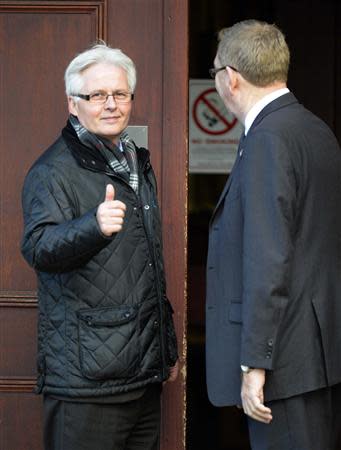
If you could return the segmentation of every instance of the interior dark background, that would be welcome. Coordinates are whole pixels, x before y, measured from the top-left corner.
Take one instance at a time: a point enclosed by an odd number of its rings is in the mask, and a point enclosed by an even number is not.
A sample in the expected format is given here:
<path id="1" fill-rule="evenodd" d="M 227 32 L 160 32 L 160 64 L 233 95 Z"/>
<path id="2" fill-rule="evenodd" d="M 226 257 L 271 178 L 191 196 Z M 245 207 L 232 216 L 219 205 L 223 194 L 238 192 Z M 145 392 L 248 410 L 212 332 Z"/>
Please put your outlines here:
<path id="1" fill-rule="evenodd" d="M 291 52 L 291 60 L 288 87 L 305 106 L 327 122 L 341 142 L 341 41 L 341 2 L 334 0 L 237 0 L 190 0 L 189 78 L 208 78 L 208 69 L 212 67 L 217 45 L 217 32 L 222 28 L 241 20 L 254 18 L 274 23 L 279 26 L 286 36 Z M 247 431 L 243 415 L 235 407 L 215 408 L 208 402 L 206 390 L 204 340 L 205 271 L 208 223 L 212 210 L 227 179 L 227 175 L 209 174 L 189 174 L 189 221 L 188 236 L 189 240 L 188 297 L 188 337 L 187 450 L 249 450 Z"/>

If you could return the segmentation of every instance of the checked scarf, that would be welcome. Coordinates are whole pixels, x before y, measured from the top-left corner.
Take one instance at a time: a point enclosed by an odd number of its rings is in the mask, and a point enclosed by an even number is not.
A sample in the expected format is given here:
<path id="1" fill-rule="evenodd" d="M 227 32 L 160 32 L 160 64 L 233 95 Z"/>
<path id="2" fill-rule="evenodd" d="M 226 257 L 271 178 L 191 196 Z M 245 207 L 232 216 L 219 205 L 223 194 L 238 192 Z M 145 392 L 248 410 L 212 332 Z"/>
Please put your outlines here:
<path id="1" fill-rule="evenodd" d="M 129 137 L 128 132 L 123 131 L 120 136 L 120 141 L 124 151 L 122 151 L 114 144 L 110 140 L 90 132 L 81 124 L 76 116 L 70 114 L 69 120 L 75 131 L 80 141 L 86 146 L 100 151 L 105 158 L 112 169 L 128 181 L 130 186 L 138 193 L 139 182 L 138 175 L 138 164 L 136 151 L 134 143 Z"/>

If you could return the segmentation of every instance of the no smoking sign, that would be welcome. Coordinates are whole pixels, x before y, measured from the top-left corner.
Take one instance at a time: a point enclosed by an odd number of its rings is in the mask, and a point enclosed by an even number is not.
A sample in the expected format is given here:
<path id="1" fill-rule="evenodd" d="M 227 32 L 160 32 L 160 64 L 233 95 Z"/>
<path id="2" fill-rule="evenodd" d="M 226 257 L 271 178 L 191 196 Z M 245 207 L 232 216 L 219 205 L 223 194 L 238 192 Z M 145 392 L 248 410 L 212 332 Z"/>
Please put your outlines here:
<path id="1" fill-rule="evenodd" d="M 233 165 L 235 158 L 239 140 L 243 127 L 233 114 L 227 110 L 215 88 L 214 81 L 210 80 L 190 80 L 189 128 L 189 147 L 190 153 L 189 164 L 190 172 L 195 173 L 226 173 L 230 171 Z"/>
<path id="2" fill-rule="evenodd" d="M 236 124 L 237 120 L 224 106 L 215 88 L 208 88 L 198 95 L 194 103 L 192 112 L 194 121 L 199 128 L 201 130 L 209 135 L 220 135 L 228 133 Z"/>

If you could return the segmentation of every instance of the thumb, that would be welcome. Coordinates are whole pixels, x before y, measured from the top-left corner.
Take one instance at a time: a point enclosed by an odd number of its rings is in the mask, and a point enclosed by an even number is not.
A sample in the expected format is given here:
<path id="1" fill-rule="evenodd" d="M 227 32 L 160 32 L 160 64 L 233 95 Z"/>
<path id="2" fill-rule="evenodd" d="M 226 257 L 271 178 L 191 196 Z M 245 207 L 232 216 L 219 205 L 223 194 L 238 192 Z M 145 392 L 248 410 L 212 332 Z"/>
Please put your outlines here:
<path id="1" fill-rule="evenodd" d="M 108 184 L 106 187 L 105 202 L 113 201 L 115 197 L 115 190 L 113 186 L 114 185 Z"/>

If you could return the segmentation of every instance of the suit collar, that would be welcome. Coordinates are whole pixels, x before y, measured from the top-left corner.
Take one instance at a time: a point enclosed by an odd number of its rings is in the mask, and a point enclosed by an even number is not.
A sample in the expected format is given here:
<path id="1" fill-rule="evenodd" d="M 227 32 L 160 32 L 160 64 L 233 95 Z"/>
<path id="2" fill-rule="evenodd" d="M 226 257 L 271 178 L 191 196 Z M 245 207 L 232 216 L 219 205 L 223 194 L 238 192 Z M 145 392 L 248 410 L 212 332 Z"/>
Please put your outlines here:
<path id="1" fill-rule="evenodd" d="M 286 87 L 277 89 L 265 95 L 254 104 L 251 108 L 246 115 L 245 120 L 245 133 L 246 135 L 251 126 L 253 122 L 260 112 L 269 104 L 278 98 L 288 93 L 289 89 Z"/>
<path id="2" fill-rule="evenodd" d="M 249 133 L 268 115 L 275 111 L 293 104 L 298 102 L 295 96 L 290 92 L 269 103 L 258 115 L 251 126 L 247 135 L 241 144 L 238 149 L 238 153 L 245 147 L 248 139 Z M 237 158 L 232 171 L 223 190 L 211 217 L 210 224 L 211 225 L 216 214 L 224 198 L 227 194 L 236 170 L 237 163 L 238 163 L 240 158 L 238 154 Z"/>
<path id="3" fill-rule="evenodd" d="M 210 225 L 213 221 L 213 219 L 222 201 L 226 195 L 229 190 L 231 183 L 236 171 L 237 171 L 237 167 L 241 158 L 245 144 L 247 140 L 247 136 L 245 136 L 243 132 L 242 134 L 239 143 L 238 149 L 237 152 L 237 156 L 231 172 L 226 183 L 214 210 L 211 218 Z"/>
<path id="4" fill-rule="evenodd" d="M 298 103 L 298 102 L 295 96 L 290 92 L 286 94 L 285 94 L 274 100 L 264 107 L 256 117 L 251 126 L 248 132 L 248 133 L 254 129 L 263 119 L 265 117 L 275 111 L 288 106 L 294 103 Z"/>

